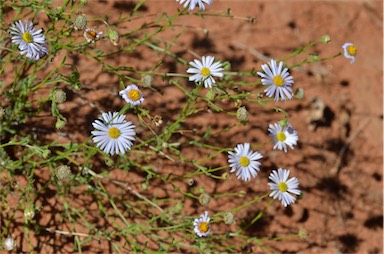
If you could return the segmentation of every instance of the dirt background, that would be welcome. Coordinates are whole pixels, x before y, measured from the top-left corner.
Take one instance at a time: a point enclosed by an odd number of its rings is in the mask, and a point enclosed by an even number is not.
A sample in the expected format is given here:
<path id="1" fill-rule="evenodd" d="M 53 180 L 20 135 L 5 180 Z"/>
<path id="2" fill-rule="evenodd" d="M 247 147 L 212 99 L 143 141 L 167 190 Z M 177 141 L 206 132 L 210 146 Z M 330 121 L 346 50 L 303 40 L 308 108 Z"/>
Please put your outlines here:
<path id="1" fill-rule="evenodd" d="M 182 28 L 184 33 L 172 48 L 173 52 L 187 61 L 194 60 L 188 49 L 200 55 L 209 55 L 231 62 L 231 72 L 258 69 L 265 63 L 264 57 L 278 59 L 288 56 L 296 49 L 327 34 L 331 37 L 331 44 L 317 46 L 310 51 L 325 57 L 337 54 L 345 42 L 352 42 L 359 48 L 355 64 L 342 57 L 297 68 L 291 71 L 295 79 L 294 88 L 302 87 L 305 92 L 305 99 L 276 104 L 289 113 L 289 120 L 299 133 L 299 145 L 286 154 L 273 150 L 267 133 L 268 124 L 281 119 L 281 115 L 251 103 L 244 104 L 249 112 L 249 123 L 218 135 L 208 142 L 225 147 L 235 147 L 237 143 L 249 142 L 254 145 L 265 143 L 259 150 L 264 156 L 259 177 L 250 183 L 239 182 L 233 174 L 224 182 L 204 176 L 194 177 L 194 188 L 204 187 L 208 194 L 245 191 L 244 198 L 213 198 L 206 208 L 186 199 L 183 212 L 194 217 L 206 210 L 213 214 L 236 207 L 267 191 L 267 179 L 271 170 L 280 167 L 290 169 L 292 175 L 299 179 L 304 198 L 285 209 L 278 201 L 267 208 L 262 218 L 252 227 L 247 229 L 246 234 L 263 238 L 295 233 L 302 227 L 309 236 L 305 239 L 288 239 L 266 242 L 271 249 L 279 253 L 383 253 L 383 81 L 382 77 L 383 65 L 382 1 L 215 1 L 207 9 L 207 13 L 224 13 L 229 7 L 234 18 L 207 16 L 203 19 L 191 16 L 178 18 L 174 29 L 156 36 L 168 41 Z M 67 56 L 78 67 L 84 87 L 80 93 L 102 110 L 119 110 L 123 104 L 118 95 L 118 79 L 91 61 L 74 55 Z M 68 120 L 67 128 L 62 131 L 71 134 L 58 136 L 55 131 L 39 134 L 43 142 L 55 139 L 60 143 L 70 141 L 81 142 L 88 137 L 91 129 L 90 123 L 99 113 L 75 93 L 68 91 L 68 100 L 62 109 Z M 184 94 L 155 75 L 154 90 L 144 90 L 145 100 L 143 106 L 151 111 L 151 115 L 160 115 L 165 123 L 176 120 L 177 113 L 185 102 Z M 165 64 L 159 69 L 165 72 L 185 73 L 186 68 L 164 54 L 154 53 L 144 48 L 140 52 L 118 54 L 106 60 L 115 67 L 127 65 L 143 71 L 153 68 L 153 64 L 161 60 Z M 196 140 L 210 126 L 215 133 L 237 123 L 236 117 L 206 109 L 185 123 L 181 129 L 194 131 L 174 137 L 171 142 Z M 119 15 L 130 12 L 135 4 L 129 1 L 91 1 L 82 11 L 90 18 L 109 16 L 111 24 Z M 57 234 L 32 232 L 35 252 L 73 252 L 73 238 Z M 43 207 L 35 221 L 45 227 L 66 230 L 66 225 L 61 224 L 56 212 L 63 207 L 48 190 L 44 199 L 35 201 Z M 236 213 L 236 223 L 227 228 L 224 224 L 213 224 L 213 233 L 235 232 L 238 227 L 246 224 L 266 205 L 264 201 Z M 148 158 L 161 174 L 183 175 L 194 171 L 193 166 L 174 164 L 159 155 Z M 141 9 L 143 15 L 166 12 L 170 15 L 176 12 L 179 4 L 173 1 L 159 1 L 146 2 Z M 97 171 L 109 170 L 111 178 L 129 182 L 138 191 L 144 175 L 134 170 L 129 173 L 104 166 Z M 80 190 L 74 190 L 74 206 L 90 208 L 89 215 L 99 217 L 95 200 L 82 196 Z M 313 125 L 309 124 L 314 97 L 325 102 L 324 116 Z M 18 229 L 23 221 L 21 211 L 13 226 L 18 245 L 17 252 L 29 250 L 24 236 Z M 174 195 L 170 186 L 164 185 L 141 194 L 160 198 Z M 103 241 L 92 241 L 86 250 L 90 252 L 112 252 L 111 246 Z M 181 153 L 188 158 L 201 158 L 207 151 L 185 145 Z M 227 156 L 223 153 L 206 163 L 210 166 L 217 167 L 227 164 Z M 116 29 L 122 34 L 137 28 L 146 17 Z M 43 170 L 36 173 L 36 187 L 43 186 L 50 173 Z M 266 252 L 250 242 L 239 252 L 248 253 Z M 228 111 L 237 112 L 232 101 L 217 102 Z M 144 128 L 137 128 L 138 136 L 144 140 L 152 134 Z M 97 47 L 111 51 L 109 40 L 97 42 Z M 98 218 L 99 228 L 112 228 L 103 218 Z M 121 188 L 106 184 L 111 193 L 119 193 Z M 288 66 L 302 61 L 300 57 L 287 61 Z M 188 190 L 188 184 L 185 180 L 175 183 Z M 144 242 L 149 240 L 155 250 L 157 244 L 150 239 L 140 239 Z M 43 122 L 35 123 L 37 129 L 44 129 Z M 76 225 L 77 232 L 85 232 L 81 225 Z M 21 187 L 25 181 L 21 175 L 18 180 Z M 192 88 L 193 84 L 182 81 L 185 86 Z M 257 76 L 246 81 L 258 82 Z M 152 126 L 159 134 L 163 129 Z M 129 41 L 121 40 L 121 44 L 128 45 Z M 129 119 L 139 125 L 131 115 Z M 59 61 L 63 55 L 59 55 L 55 61 Z M 130 218 L 136 222 L 141 219 Z M 184 252 L 191 252 L 187 247 Z"/>

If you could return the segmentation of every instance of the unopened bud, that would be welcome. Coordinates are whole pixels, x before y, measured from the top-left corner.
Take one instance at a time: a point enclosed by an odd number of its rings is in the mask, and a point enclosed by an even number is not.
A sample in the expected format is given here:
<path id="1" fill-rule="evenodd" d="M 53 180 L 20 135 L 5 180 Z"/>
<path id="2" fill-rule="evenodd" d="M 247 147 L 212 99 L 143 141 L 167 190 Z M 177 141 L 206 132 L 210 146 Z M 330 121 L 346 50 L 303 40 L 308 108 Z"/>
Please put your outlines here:
<path id="1" fill-rule="evenodd" d="M 279 121 L 279 125 L 282 127 L 285 127 L 286 126 L 288 122 L 287 119 L 284 119 Z"/>
<path id="2" fill-rule="evenodd" d="M 35 211 L 33 205 L 28 205 L 24 210 L 24 218 L 27 220 L 31 220 L 33 219 L 35 215 Z"/>
<path id="3" fill-rule="evenodd" d="M 108 36 L 111 42 L 114 46 L 118 46 L 119 41 L 120 37 L 119 38 L 119 33 L 115 30 L 110 29 L 108 32 Z"/>
<path id="4" fill-rule="evenodd" d="M 57 129 L 61 129 L 65 126 L 66 122 L 66 121 L 59 118 L 58 118 L 56 122 L 55 126 Z"/>
<path id="5" fill-rule="evenodd" d="M 243 107 L 238 108 L 236 115 L 238 120 L 243 123 L 248 121 L 248 112 L 245 106 L 241 106 Z"/>
<path id="6" fill-rule="evenodd" d="M 328 43 L 332 40 L 331 39 L 330 35 L 325 35 L 321 37 L 320 41 L 324 43 Z"/>
<path id="7" fill-rule="evenodd" d="M 295 92 L 294 97 L 298 99 L 303 99 L 304 97 L 304 90 L 302 88 L 298 88 Z"/>
<path id="8" fill-rule="evenodd" d="M 104 162 L 108 167 L 112 167 L 114 164 L 113 160 L 109 157 L 107 156 L 104 157 Z"/>
<path id="9" fill-rule="evenodd" d="M 224 173 L 223 173 L 221 177 L 223 180 L 227 180 L 229 178 L 229 174 L 226 172 Z"/>

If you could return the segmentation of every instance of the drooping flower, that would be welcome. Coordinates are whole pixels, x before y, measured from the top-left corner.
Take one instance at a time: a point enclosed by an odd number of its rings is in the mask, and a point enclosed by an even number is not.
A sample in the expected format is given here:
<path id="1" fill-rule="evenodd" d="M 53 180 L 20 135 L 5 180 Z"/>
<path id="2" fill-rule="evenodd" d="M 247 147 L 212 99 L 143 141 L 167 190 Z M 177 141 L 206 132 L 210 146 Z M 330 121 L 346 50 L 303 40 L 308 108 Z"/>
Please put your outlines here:
<path id="1" fill-rule="evenodd" d="M 193 223 L 194 227 L 194 232 L 200 237 L 204 237 L 209 235 L 211 229 L 210 224 L 210 217 L 208 217 L 208 213 L 206 210 L 205 213 L 200 215 L 200 217 L 195 219 Z"/>
<path id="2" fill-rule="evenodd" d="M 131 84 L 125 89 L 120 91 L 119 93 L 123 98 L 126 102 L 134 105 L 138 105 L 142 103 L 144 100 L 143 94 L 137 86 L 133 84 Z"/>
<path id="3" fill-rule="evenodd" d="M 188 7 L 189 10 L 193 10 L 196 6 L 197 4 L 200 10 L 205 10 L 205 6 L 204 3 L 208 4 L 209 5 L 211 4 L 213 0 L 176 0 L 176 2 L 180 2 L 180 4 L 184 4 L 183 6 L 184 8 Z"/>
<path id="4" fill-rule="evenodd" d="M 84 34 L 83 34 L 86 39 L 88 43 L 93 43 L 98 40 L 99 40 L 101 36 L 103 33 L 102 31 L 98 32 L 98 31 L 92 28 L 87 28 L 86 30 L 85 28 Z"/>
<path id="5" fill-rule="evenodd" d="M 214 83 L 215 83 L 214 76 L 219 77 L 223 77 L 223 73 L 220 71 L 223 71 L 222 64 L 219 62 L 214 62 L 214 57 L 210 56 L 203 56 L 201 61 L 197 59 L 193 61 L 189 62 L 189 63 L 192 67 L 187 70 L 187 74 L 188 73 L 194 74 L 188 78 L 190 79 L 188 80 L 193 81 L 199 83 L 203 83 L 206 88 L 211 88 Z"/>
<path id="6" fill-rule="evenodd" d="M 294 83 L 293 78 L 288 71 L 288 67 L 283 69 L 283 62 L 279 62 L 279 66 L 275 60 L 271 60 L 270 63 L 261 65 L 264 72 L 256 72 L 261 77 L 261 81 L 263 85 L 268 87 L 264 91 L 268 97 L 273 97 L 276 102 L 281 98 L 282 101 L 293 98 L 293 91 L 292 86 Z"/>
<path id="7" fill-rule="evenodd" d="M 45 36 L 42 29 L 37 30 L 32 22 L 26 21 L 24 23 L 20 20 L 13 23 L 10 27 L 10 34 L 13 35 L 11 39 L 13 43 L 17 44 L 21 55 L 25 55 L 28 58 L 35 60 L 39 60 L 44 54 L 48 54 L 48 51 L 46 47 L 47 43 L 45 40 Z"/>
<path id="8" fill-rule="evenodd" d="M 237 171 L 236 175 L 238 179 L 240 178 L 245 181 L 251 180 L 251 177 L 257 177 L 257 171 L 260 171 L 259 167 L 261 163 L 257 161 L 263 157 L 259 152 L 253 152 L 250 148 L 250 143 L 245 143 L 243 144 L 238 144 L 234 150 L 234 152 L 229 152 L 229 157 L 228 161 L 230 164 L 231 169 L 230 173 Z"/>
<path id="9" fill-rule="evenodd" d="M 286 208 L 290 203 L 294 203 L 296 199 L 291 193 L 298 195 L 302 192 L 298 189 L 299 183 L 298 179 L 295 177 L 288 179 L 290 172 L 289 170 L 279 168 L 276 172 L 274 169 L 268 178 L 273 181 L 268 184 L 272 191 L 269 196 L 275 199 L 279 199 Z"/>
<path id="10" fill-rule="evenodd" d="M 270 133 L 269 135 L 272 137 L 274 146 L 273 149 L 283 150 L 287 153 L 287 147 L 288 145 L 291 149 L 295 149 L 292 147 L 297 144 L 298 138 L 297 132 L 292 126 L 290 123 L 286 123 L 284 127 L 278 122 L 279 123 L 270 124 L 268 130 Z"/>
<path id="11" fill-rule="evenodd" d="M 342 46 L 343 50 L 344 57 L 351 60 L 351 64 L 354 63 L 356 55 L 357 55 L 357 48 L 353 45 L 355 44 L 350 43 L 346 43 Z"/>
<path id="12" fill-rule="evenodd" d="M 103 113 L 100 119 L 96 120 L 92 123 L 93 127 L 97 130 L 92 131 L 92 135 L 94 135 L 93 140 L 98 145 L 96 146 L 104 151 L 104 152 L 112 155 L 117 154 L 124 154 L 126 151 L 131 149 L 136 133 L 134 129 L 135 127 L 129 120 L 128 123 L 125 119 L 125 115 L 118 115 L 118 112 L 106 112 L 108 113 Z"/>

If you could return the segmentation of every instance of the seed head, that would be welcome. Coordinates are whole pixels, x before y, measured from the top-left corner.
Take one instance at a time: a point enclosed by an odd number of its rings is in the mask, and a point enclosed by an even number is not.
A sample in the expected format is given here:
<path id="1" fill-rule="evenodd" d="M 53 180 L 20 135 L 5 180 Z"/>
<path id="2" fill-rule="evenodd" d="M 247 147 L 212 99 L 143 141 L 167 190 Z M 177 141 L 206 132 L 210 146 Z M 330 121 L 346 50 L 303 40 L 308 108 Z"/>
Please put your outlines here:
<path id="1" fill-rule="evenodd" d="M 73 25 L 74 25 L 74 29 L 77 31 L 78 30 L 82 30 L 86 27 L 87 23 L 87 19 L 85 15 L 86 14 L 80 13 L 75 17 L 75 19 Z"/>
<path id="2" fill-rule="evenodd" d="M 63 165 L 59 166 L 56 170 L 56 175 L 59 180 L 63 180 L 68 179 L 71 175 L 71 171 L 69 166 L 65 165 Z"/>

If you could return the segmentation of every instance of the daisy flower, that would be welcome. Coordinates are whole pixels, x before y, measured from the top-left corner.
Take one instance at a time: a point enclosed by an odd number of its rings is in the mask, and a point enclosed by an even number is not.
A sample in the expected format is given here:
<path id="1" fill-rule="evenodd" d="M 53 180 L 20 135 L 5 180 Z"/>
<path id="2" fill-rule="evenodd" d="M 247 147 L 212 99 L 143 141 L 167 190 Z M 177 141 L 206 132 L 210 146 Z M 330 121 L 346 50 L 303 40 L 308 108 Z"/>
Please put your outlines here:
<path id="1" fill-rule="evenodd" d="M 292 177 L 292 178 L 288 180 L 288 175 L 289 177 L 290 171 L 288 170 L 279 168 L 277 171 L 273 170 L 269 177 L 270 180 L 272 180 L 272 183 L 268 183 L 269 186 L 272 191 L 270 195 L 269 196 L 274 198 L 280 200 L 285 207 L 290 204 L 295 202 L 296 198 L 290 194 L 292 193 L 300 196 L 301 192 L 298 188 L 299 184 L 298 180 L 296 177 Z"/>
<path id="2" fill-rule="evenodd" d="M 222 65 L 219 61 L 214 63 L 214 57 L 210 56 L 203 56 L 201 61 L 196 59 L 188 63 L 194 68 L 189 68 L 186 73 L 190 73 L 194 74 L 190 77 L 189 76 L 189 81 L 194 81 L 198 83 L 199 83 L 203 82 L 205 87 L 210 89 L 215 82 L 213 76 L 219 77 L 223 77 L 223 73 L 220 71 L 223 71 Z"/>
<path id="3" fill-rule="evenodd" d="M 200 10 L 205 10 L 204 2 L 205 3 L 209 5 L 211 4 L 213 0 L 176 0 L 176 2 L 180 2 L 180 4 L 182 4 L 184 3 L 183 7 L 186 8 L 189 4 L 189 10 L 193 10 L 196 6 L 197 4 Z"/>
<path id="4" fill-rule="evenodd" d="M 135 106 L 141 104 L 144 100 L 142 93 L 136 85 L 132 84 L 125 89 L 120 91 L 119 93 L 127 103 L 129 103 L 135 105 Z"/>
<path id="5" fill-rule="evenodd" d="M 24 23 L 20 20 L 13 23 L 10 27 L 10 34 L 14 36 L 11 37 L 12 42 L 18 45 L 21 55 L 26 55 L 26 57 L 35 60 L 39 60 L 43 55 L 49 53 L 45 46 L 47 43 L 45 40 L 45 36 L 42 29 L 37 30 L 32 22 L 26 21 Z"/>
<path id="6" fill-rule="evenodd" d="M 208 213 L 206 210 L 205 213 L 200 215 L 200 217 L 195 219 L 193 223 L 194 227 L 194 232 L 200 237 L 204 237 L 209 235 L 211 229 L 210 226 L 210 217 L 208 217 Z"/>
<path id="7" fill-rule="evenodd" d="M 268 67 L 268 65 L 263 63 L 262 68 L 264 72 L 256 72 L 261 77 L 261 81 L 263 85 L 268 86 L 264 91 L 268 97 L 276 97 L 273 99 L 277 102 L 281 98 L 284 102 L 284 100 L 293 98 L 293 93 L 292 86 L 294 82 L 292 77 L 288 71 L 288 67 L 283 69 L 283 62 L 279 62 L 279 66 L 275 60 L 271 60 Z"/>
<path id="8" fill-rule="evenodd" d="M 346 43 L 342 46 L 343 50 L 344 58 L 351 59 L 351 64 L 354 63 L 355 59 L 355 57 L 357 54 L 357 48 L 351 43 Z"/>
<path id="9" fill-rule="evenodd" d="M 237 178 L 241 178 L 242 180 L 247 181 L 251 180 L 251 176 L 256 178 L 257 174 L 257 171 L 260 171 L 259 167 L 261 163 L 255 160 L 261 159 L 263 156 L 258 152 L 253 152 L 250 148 L 250 143 L 245 143 L 243 144 L 238 144 L 234 151 L 235 152 L 229 152 L 229 157 L 228 161 L 230 164 L 231 169 L 231 173 L 238 170 L 236 174 Z"/>
<path id="10" fill-rule="evenodd" d="M 107 113 L 103 113 L 100 119 L 96 120 L 92 123 L 93 127 L 97 130 L 91 132 L 93 136 L 93 141 L 97 143 L 97 147 L 101 149 L 106 153 L 111 155 L 118 154 L 124 154 L 127 150 L 131 149 L 136 134 L 134 129 L 135 127 L 129 120 L 128 123 L 125 119 L 125 115 L 118 115 L 118 111 L 113 113 L 109 112 Z"/>
<path id="11" fill-rule="evenodd" d="M 271 133 L 268 135 L 272 137 L 274 146 L 273 149 L 283 150 L 287 153 L 287 146 L 294 150 L 293 146 L 297 144 L 298 138 L 297 131 L 293 128 L 291 124 L 287 123 L 284 127 L 279 122 L 274 124 L 270 124 L 268 130 Z"/>
<path id="12" fill-rule="evenodd" d="M 84 34 L 83 34 L 86 39 L 88 43 L 94 43 L 95 41 L 100 39 L 100 37 L 103 33 L 102 31 L 98 32 L 98 31 L 92 28 L 87 28 L 84 32 Z"/>

